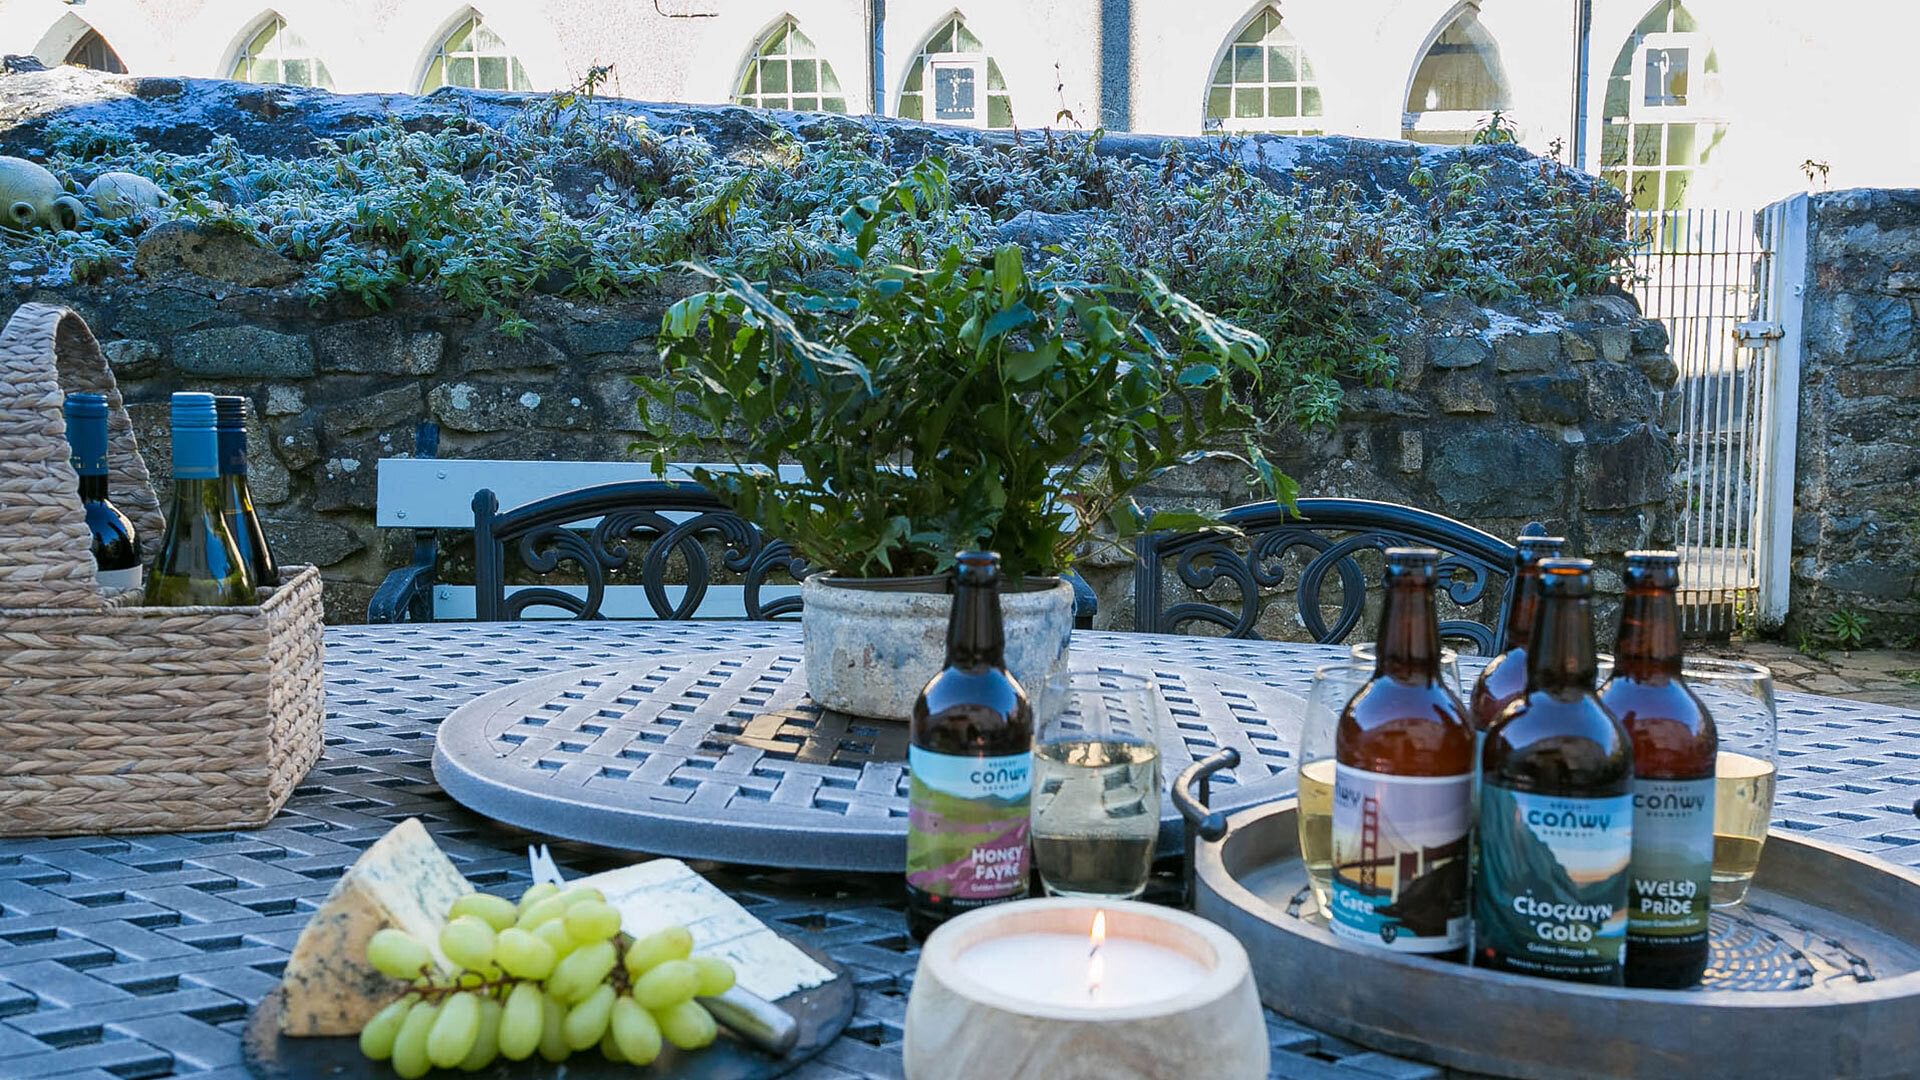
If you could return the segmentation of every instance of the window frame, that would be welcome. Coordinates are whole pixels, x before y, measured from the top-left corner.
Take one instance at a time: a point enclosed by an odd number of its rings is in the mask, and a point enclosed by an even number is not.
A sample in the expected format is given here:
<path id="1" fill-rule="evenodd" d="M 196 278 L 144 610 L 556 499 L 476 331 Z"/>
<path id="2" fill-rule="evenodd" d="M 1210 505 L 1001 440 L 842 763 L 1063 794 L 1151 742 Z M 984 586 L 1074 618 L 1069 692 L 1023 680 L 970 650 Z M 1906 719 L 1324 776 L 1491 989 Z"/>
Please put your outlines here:
<path id="1" fill-rule="evenodd" d="M 755 40 L 733 83 L 728 102 L 739 107 L 772 108 L 843 115 L 851 115 L 853 98 L 846 93 L 832 64 L 810 37 L 801 30 L 798 20 L 789 14 L 773 24 Z M 783 93 L 768 93 L 764 87 L 764 64 L 774 60 L 784 61 L 788 66 L 788 90 Z M 811 91 L 796 91 L 793 86 L 793 66 L 800 63 L 814 64 L 816 87 Z M 801 109 L 791 103 L 798 97 L 816 98 L 819 104 L 811 109 Z M 776 35 L 781 35 L 784 52 L 773 55 L 767 52 Z M 764 100 L 770 97 L 787 99 L 789 105 L 769 107 Z M 809 52 L 801 55 L 793 51 L 795 39 L 804 43 Z M 827 107 L 828 100 L 840 101 L 841 109 Z M 750 94 L 746 88 L 750 78 L 755 88 Z M 826 89 L 829 76 L 835 85 L 833 90 Z"/>
<path id="2" fill-rule="evenodd" d="M 989 124 L 987 57 L 984 52 L 923 53 L 922 89 L 924 122 L 987 129 Z M 973 75 L 974 117 L 969 120 L 943 118 L 937 115 L 936 72 L 940 70 L 967 70 Z"/>
<path id="3" fill-rule="evenodd" d="M 501 33 L 493 28 L 479 11 L 468 8 L 462 16 L 448 24 L 438 36 L 416 81 L 416 94 L 422 96 L 447 88 L 459 89 L 490 93 L 538 93 L 519 55 Z M 502 89 L 479 86 L 479 63 L 482 58 L 497 56 L 507 61 L 507 86 Z M 452 69 L 452 60 L 459 57 L 472 58 L 475 69 L 475 86 L 463 86 L 452 81 L 448 74 Z M 480 30 L 485 30 L 501 43 L 502 52 L 497 54 L 475 50 L 470 43 Z M 466 29 L 469 46 L 460 52 L 449 55 L 447 46 Z M 437 65 L 441 66 L 440 84 L 429 89 L 427 84 Z M 524 86 L 516 86 L 516 73 Z"/>
<path id="4" fill-rule="evenodd" d="M 1262 38 L 1257 43 L 1240 40 L 1254 24 L 1269 14 L 1294 49 L 1298 71 L 1305 71 L 1312 65 L 1305 44 L 1292 32 L 1277 5 L 1267 3 L 1238 25 L 1217 51 L 1207 70 L 1200 102 L 1202 131 L 1277 135 L 1296 137 L 1312 137 L 1328 133 L 1325 84 L 1315 68 L 1310 79 L 1297 77 L 1289 83 L 1273 83 L 1266 77 L 1268 57 L 1262 56 L 1262 81 L 1258 83 L 1218 82 L 1217 77 L 1222 67 L 1232 62 L 1235 47 L 1244 45 L 1258 47 L 1264 53 L 1273 47 Z M 1237 91 L 1258 87 L 1263 101 L 1271 102 L 1271 90 L 1285 88 L 1294 89 L 1297 110 L 1309 87 L 1319 95 L 1320 111 L 1316 113 L 1297 111 L 1289 116 L 1277 116 L 1267 111 L 1256 117 L 1210 116 L 1212 92 L 1223 88 L 1227 90 L 1230 114 Z M 1274 120 L 1295 121 L 1288 126 L 1275 126 Z"/>
<path id="5" fill-rule="evenodd" d="M 1717 71 L 1709 78 L 1704 66 L 1713 46 L 1707 35 L 1698 31 L 1647 33 L 1634 50 L 1629 71 L 1629 93 L 1627 119 L 1634 123 L 1668 123 L 1714 121 L 1725 119 L 1720 115 Z M 1685 49 L 1688 53 L 1690 66 L 1688 102 L 1684 105 L 1650 105 L 1646 103 L 1646 59 L 1649 51 Z"/>

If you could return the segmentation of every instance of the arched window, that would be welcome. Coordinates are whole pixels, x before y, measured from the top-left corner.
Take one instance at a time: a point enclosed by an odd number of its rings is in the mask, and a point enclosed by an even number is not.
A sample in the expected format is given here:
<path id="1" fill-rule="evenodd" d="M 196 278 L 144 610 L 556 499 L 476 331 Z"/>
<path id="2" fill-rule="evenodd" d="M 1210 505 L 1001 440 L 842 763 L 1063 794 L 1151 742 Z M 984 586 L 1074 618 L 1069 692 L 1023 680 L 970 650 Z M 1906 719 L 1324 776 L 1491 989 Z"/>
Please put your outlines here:
<path id="1" fill-rule="evenodd" d="M 487 90 L 530 91 L 532 86 L 520 61 L 510 50 L 504 40 L 476 15 L 465 20 L 445 39 L 431 61 L 422 82 L 420 93 L 427 93 L 445 86 Z"/>
<path id="2" fill-rule="evenodd" d="M 325 64 L 299 34 L 291 30 L 285 20 L 276 14 L 266 20 L 242 48 L 231 66 L 229 78 L 252 83 L 277 83 L 331 89 L 333 82 Z"/>
<path id="3" fill-rule="evenodd" d="M 754 107 L 847 113 L 847 102 L 839 82 L 829 62 L 819 57 L 812 41 L 800 32 L 793 18 L 786 18 L 763 39 L 753 58 L 747 62 L 734 96 L 734 103 Z"/>
<path id="4" fill-rule="evenodd" d="M 1479 21 L 1475 8 L 1467 7 L 1445 27 L 1423 55 L 1411 80 L 1403 117 L 1402 138 L 1431 144 L 1455 145 L 1470 144 L 1494 111 L 1511 109 L 1511 96 L 1496 43 Z"/>
<path id="5" fill-rule="evenodd" d="M 96 30 L 89 29 L 75 44 L 65 57 L 63 63 L 110 73 L 124 73 L 128 70 L 115 51 Z"/>
<path id="6" fill-rule="evenodd" d="M 1302 48 L 1284 26 L 1276 8 L 1269 6 L 1261 10 L 1226 47 L 1216 67 L 1207 95 L 1205 123 L 1211 129 L 1298 134 L 1324 134 L 1321 91 L 1311 63 Z"/>
<path id="7" fill-rule="evenodd" d="M 1599 162 L 1602 177 L 1629 195 L 1635 210 L 1669 210 L 1683 208 L 1697 169 L 1706 164 L 1728 130 L 1720 111 L 1720 61 L 1710 42 L 1679 0 L 1661 0 L 1638 25 L 1620 49 L 1608 79 L 1602 113 Z"/>
<path id="8" fill-rule="evenodd" d="M 1013 116 L 1008 88 L 995 61 L 987 55 L 981 42 L 966 28 L 963 20 L 955 14 L 927 42 L 909 67 L 899 99 L 898 115 L 904 118 L 991 128 L 1012 128 Z"/>

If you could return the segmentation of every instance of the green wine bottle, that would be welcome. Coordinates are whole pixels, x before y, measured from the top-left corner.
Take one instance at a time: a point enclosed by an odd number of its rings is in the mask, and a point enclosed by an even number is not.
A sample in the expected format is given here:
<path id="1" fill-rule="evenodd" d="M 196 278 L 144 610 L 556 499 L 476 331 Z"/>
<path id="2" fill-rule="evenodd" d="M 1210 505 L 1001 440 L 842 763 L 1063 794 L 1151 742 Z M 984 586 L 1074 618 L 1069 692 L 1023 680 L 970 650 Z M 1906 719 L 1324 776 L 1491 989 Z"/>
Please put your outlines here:
<path id="1" fill-rule="evenodd" d="M 251 574 L 223 514 L 218 463 L 215 402 L 212 394 L 183 392 L 172 395 L 173 497 L 159 554 L 149 578 L 146 599 L 151 606 L 234 606 L 254 603 L 255 591 Z"/>
<path id="2" fill-rule="evenodd" d="M 96 561 L 96 578 L 102 589 L 132 589 L 143 584 L 139 539 L 131 521 L 108 498 L 108 405 L 104 395 L 97 393 L 74 393 L 65 398 L 64 413 L 72 464 L 79 478 L 78 490 L 91 536 L 91 548 Z"/>
<path id="3" fill-rule="evenodd" d="M 220 480 L 223 514 L 257 589 L 278 584 L 278 570 L 252 502 L 247 475 L 246 397 L 236 395 L 220 395 L 215 398 Z"/>

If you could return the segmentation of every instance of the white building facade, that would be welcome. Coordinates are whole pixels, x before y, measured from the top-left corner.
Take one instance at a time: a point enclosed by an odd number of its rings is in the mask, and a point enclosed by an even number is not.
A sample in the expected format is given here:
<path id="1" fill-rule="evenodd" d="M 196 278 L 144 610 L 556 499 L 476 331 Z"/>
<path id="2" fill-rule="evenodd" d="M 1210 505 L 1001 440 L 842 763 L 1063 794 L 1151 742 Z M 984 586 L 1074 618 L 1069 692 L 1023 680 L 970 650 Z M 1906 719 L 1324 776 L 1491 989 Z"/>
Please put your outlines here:
<path id="1" fill-rule="evenodd" d="M 1778 0 L 952 0 L 0 0 L 0 53 L 31 53 L 49 64 L 319 86 L 343 92 L 428 92 L 445 84 L 503 91 L 568 87 L 595 65 L 614 66 L 608 91 L 625 97 L 891 115 L 987 127 L 1101 127 L 1177 135 L 1216 130 L 1339 134 L 1440 143 L 1468 142 L 1497 109 L 1523 145 L 1596 171 L 1629 192 L 1642 209 L 1758 205 L 1808 186 L 1920 186 L 1920 121 L 1908 103 L 1920 78 L 1904 55 L 1920 26 L 1920 7 L 1901 0 L 1829 0 L 1818 7 Z"/>

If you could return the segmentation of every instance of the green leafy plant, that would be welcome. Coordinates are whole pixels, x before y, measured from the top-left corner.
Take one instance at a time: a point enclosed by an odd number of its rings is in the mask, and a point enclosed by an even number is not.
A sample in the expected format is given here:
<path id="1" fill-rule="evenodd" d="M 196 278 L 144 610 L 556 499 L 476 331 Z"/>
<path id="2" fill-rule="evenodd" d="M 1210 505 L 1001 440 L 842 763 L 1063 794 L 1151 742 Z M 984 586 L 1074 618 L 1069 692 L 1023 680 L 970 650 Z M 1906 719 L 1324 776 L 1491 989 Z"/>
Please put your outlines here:
<path id="1" fill-rule="evenodd" d="M 1825 630 L 1830 639 L 1844 651 L 1854 651 L 1863 644 L 1870 627 L 1870 621 L 1863 615 L 1849 607 L 1830 613 Z"/>
<path id="2" fill-rule="evenodd" d="M 1102 285 L 1030 272 L 1017 246 L 1000 246 L 982 259 L 968 243 L 921 244 L 916 238 L 943 232 L 938 219 L 951 212 L 947 165 L 931 158 L 879 193 L 854 200 L 841 217 L 846 239 L 832 247 L 837 269 L 822 283 L 766 286 L 705 268 L 716 288 L 678 301 L 662 320 L 663 375 L 636 379 L 646 395 L 656 464 L 678 449 L 717 452 L 739 470 L 696 475 L 733 507 L 786 540 L 812 564 L 849 576 L 907 576 L 944 570 L 957 550 L 989 545 L 1001 553 L 1010 579 L 1065 570 L 1079 547 L 1105 525 L 1124 538 L 1143 528 L 1205 527 L 1204 515 L 1142 512 L 1131 494 L 1166 469 L 1206 454 L 1244 461 L 1274 496 L 1292 502 L 1294 487 L 1251 447 L 1255 419 L 1234 392 L 1235 381 L 1255 385 L 1267 348 L 1259 336 L 1207 312 L 1145 270 Z M 882 243 L 888 235 L 906 237 L 896 254 Z M 1222 449 L 1235 438 L 1247 449 L 1244 457 Z M 798 478 L 780 478 L 781 464 L 798 465 Z"/>

